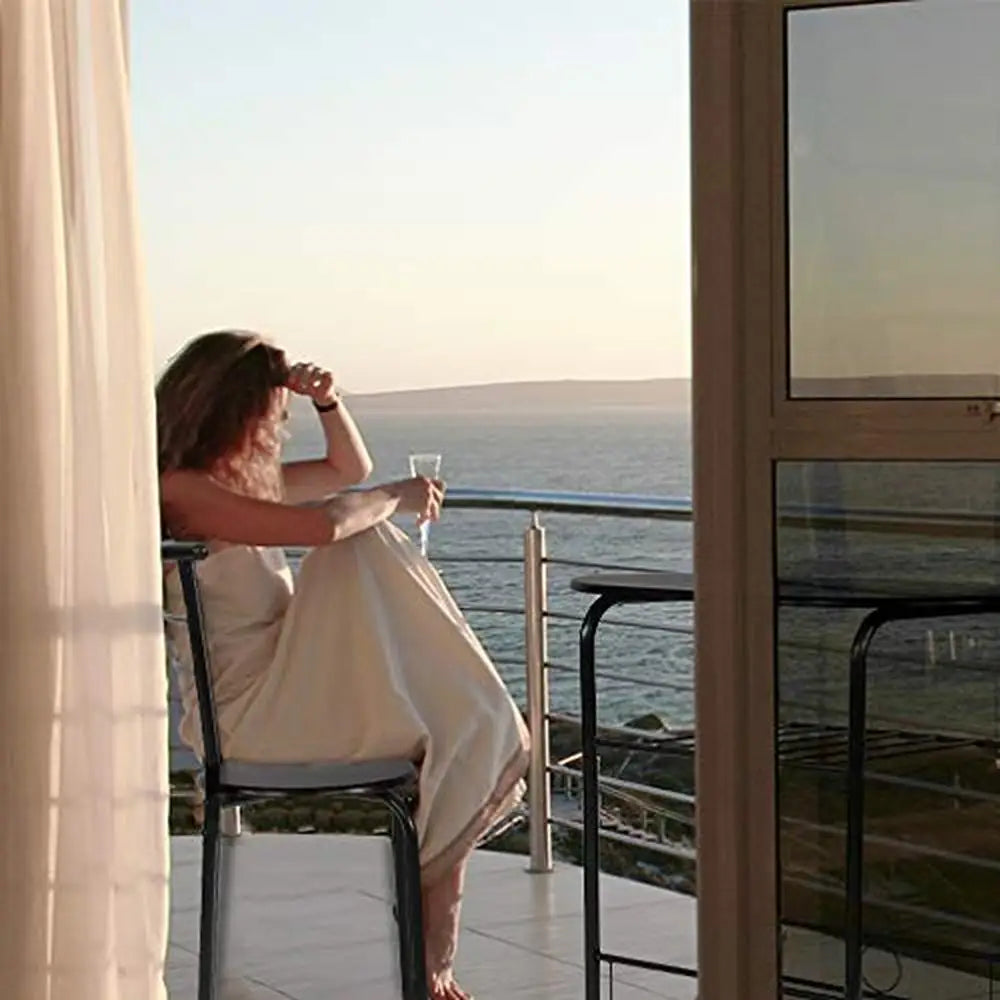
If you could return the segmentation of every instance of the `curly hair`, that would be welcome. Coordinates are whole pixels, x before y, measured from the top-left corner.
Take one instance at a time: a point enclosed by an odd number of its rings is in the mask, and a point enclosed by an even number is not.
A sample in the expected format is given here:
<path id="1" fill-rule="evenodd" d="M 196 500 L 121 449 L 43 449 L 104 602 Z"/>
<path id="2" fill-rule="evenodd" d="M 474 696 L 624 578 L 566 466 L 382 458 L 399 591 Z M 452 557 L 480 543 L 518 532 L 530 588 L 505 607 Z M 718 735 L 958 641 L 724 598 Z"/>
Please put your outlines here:
<path id="1" fill-rule="evenodd" d="M 259 335 L 241 331 L 219 331 L 202 335 L 189 342 L 170 362 L 156 384 L 156 398 L 159 474 L 177 470 L 202 470 L 240 493 L 264 499 L 281 499 L 283 492 L 280 465 L 281 444 L 281 387 L 286 384 L 289 369 L 284 353 Z"/>

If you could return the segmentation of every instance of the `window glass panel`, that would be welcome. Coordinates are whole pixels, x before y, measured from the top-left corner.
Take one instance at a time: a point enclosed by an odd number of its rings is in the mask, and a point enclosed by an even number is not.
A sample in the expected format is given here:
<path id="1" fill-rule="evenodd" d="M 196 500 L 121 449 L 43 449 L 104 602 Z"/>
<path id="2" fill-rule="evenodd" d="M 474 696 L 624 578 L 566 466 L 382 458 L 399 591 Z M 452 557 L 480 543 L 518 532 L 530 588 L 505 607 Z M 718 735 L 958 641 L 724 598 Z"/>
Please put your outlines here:
<path id="1" fill-rule="evenodd" d="M 1000 585 L 997 508 L 1000 500 L 1000 465 L 992 463 L 782 462 L 777 466 L 777 693 L 780 884 L 784 974 L 844 987 L 845 871 L 848 670 L 850 645 L 867 609 L 807 608 L 788 600 L 796 580 L 852 596 L 871 588 L 898 593 L 918 589 L 932 595 Z M 869 650 L 864 838 L 864 929 L 870 940 L 863 967 L 868 983 L 890 997 L 987 997 L 991 975 L 1000 978 L 989 956 L 1000 954 L 1000 615 L 895 621 L 879 629 Z"/>
<path id="2" fill-rule="evenodd" d="M 787 95 L 790 393 L 799 397 L 1000 397 L 1000 3 L 977 0 L 932 1 L 793 11 L 787 15 Z"/>

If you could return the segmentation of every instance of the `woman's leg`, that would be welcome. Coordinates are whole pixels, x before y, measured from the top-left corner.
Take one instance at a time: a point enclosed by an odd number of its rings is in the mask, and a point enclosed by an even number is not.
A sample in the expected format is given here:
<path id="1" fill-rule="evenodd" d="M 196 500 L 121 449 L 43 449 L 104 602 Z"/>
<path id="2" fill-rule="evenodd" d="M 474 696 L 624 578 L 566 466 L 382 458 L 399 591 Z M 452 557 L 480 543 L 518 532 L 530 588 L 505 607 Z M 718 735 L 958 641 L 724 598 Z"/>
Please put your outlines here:
<path id="1" fill-rule="evenodd" d="M 453 969 L 458 942 L 461 901 L 468 855 L 453 868 L 432 884 L 423 886 L 424 931 L 429 992 L 432 1000 L 469 1000 L 469 995 L 463 991 L 454 980 Z"/>

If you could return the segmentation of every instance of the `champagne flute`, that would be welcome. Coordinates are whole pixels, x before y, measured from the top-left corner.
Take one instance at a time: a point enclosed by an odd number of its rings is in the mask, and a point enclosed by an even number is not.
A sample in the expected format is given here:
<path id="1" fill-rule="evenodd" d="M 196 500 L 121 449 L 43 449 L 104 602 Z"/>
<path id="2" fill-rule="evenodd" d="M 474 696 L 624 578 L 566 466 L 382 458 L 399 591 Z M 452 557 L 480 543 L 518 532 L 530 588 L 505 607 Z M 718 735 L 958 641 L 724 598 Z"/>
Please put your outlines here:
<path id="1" fill-rule="evenodd" d="M 411 453 L 409 457 L 410 476 L 415 477 L 424 477 L 435 480 L 440 478 L 442 457 L 440 453 Z M 419 525 L 420 545 L 421 554 L 426 557 L 428 552 L 428 541 L 430 522 L 424 521 Z"/>

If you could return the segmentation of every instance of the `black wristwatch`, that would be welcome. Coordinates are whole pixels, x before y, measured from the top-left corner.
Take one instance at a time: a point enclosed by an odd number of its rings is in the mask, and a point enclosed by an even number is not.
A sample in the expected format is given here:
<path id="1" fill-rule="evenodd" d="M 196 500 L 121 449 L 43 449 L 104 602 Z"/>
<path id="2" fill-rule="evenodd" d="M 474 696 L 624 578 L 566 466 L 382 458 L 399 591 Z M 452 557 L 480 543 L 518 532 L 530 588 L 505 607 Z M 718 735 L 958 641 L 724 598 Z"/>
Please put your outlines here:
<path id="1" fill-rule="evenodd" d="M 338 395 L 330 404 L 322 405 L 313 400 L 313 405 L 317 412 L 322 413 L 332 412 L 338 409 L 341 401 Z"/>

